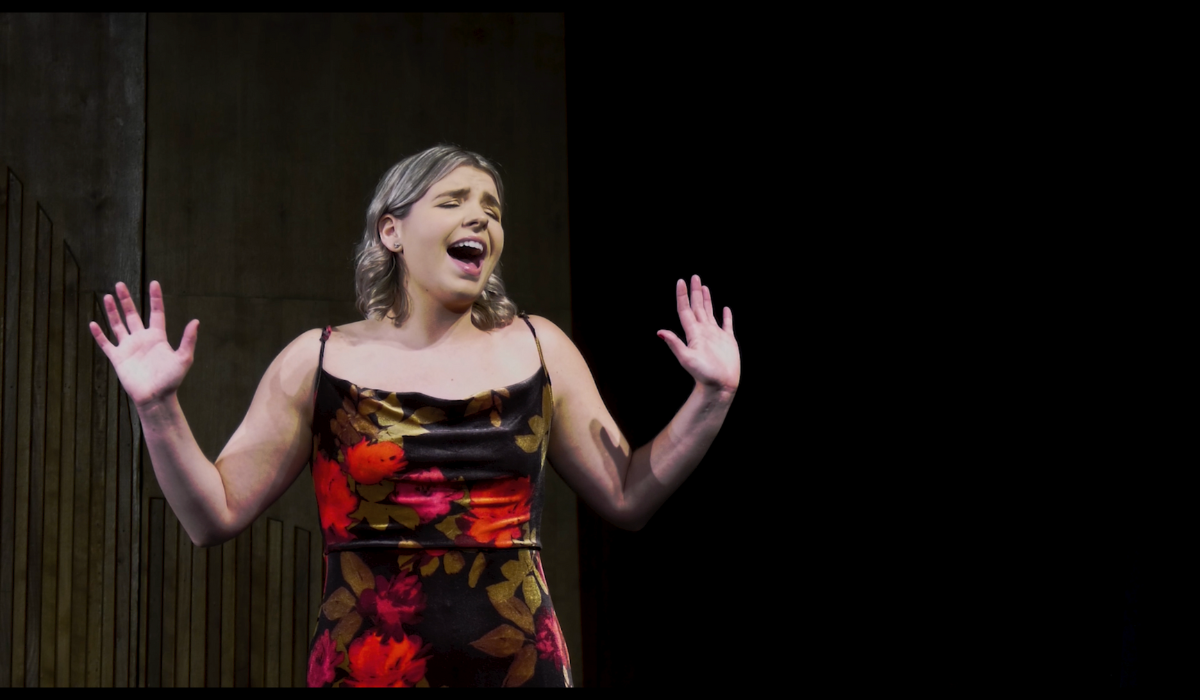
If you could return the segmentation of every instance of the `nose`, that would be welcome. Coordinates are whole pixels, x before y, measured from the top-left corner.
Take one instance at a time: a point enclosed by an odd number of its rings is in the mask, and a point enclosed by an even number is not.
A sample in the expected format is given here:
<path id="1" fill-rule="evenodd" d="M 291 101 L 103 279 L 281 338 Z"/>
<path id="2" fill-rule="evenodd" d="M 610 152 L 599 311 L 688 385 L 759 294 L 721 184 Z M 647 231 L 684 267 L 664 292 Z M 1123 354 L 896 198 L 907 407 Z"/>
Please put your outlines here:
<path id="1" fill-rule="evenodd" d="M 475 206 L 467 212 L 463 225 L 477 232 L 481 232 L 487 228 L 490 220 L 486 213 L 479 206 Z"/>

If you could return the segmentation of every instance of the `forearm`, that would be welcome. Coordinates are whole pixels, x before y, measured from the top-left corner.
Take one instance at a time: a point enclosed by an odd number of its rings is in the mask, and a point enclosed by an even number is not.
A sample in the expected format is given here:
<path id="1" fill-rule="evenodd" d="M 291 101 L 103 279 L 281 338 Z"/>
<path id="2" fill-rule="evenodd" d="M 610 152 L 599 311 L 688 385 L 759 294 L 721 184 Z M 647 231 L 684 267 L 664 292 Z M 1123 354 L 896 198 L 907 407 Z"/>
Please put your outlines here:
<path id="1" fill-rule="evenodd" d="M 692 472 L 702 459 L 722 426 L 734 396 L 732 391 L 711 388 L 697 383 L 687 400 L 670 422 L 652 441 L 633 452 L 624 478 L 621 514 L 621 525 L 633 529 L 640 529 L 667 499 Z"/>
<path id="2" fill-rule="evenodd" d="M 159 484 L 173 511 L 195 544 L 202 546 L 213 546 L 229 538 L 232 529 L 224 482 L 216 466 L 205 457 L 192 433 L 175 394 L 173 393 L 137 408 L 151 461 Z"/>

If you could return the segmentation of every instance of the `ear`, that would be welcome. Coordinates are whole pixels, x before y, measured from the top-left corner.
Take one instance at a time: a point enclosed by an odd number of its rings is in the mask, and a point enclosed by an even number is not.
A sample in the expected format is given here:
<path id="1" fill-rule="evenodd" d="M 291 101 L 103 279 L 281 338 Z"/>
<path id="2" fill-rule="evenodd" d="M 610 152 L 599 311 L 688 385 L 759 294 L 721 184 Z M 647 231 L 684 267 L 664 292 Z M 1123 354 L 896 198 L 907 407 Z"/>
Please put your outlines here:
<path id="1" fill-rule="evenodd" d="M 402 241 L 402 224 L 400 220 L 389 214 L 381 218 L 379 225 L 379 237 L 384 247 L 391 252 L 400 252 Z"/>

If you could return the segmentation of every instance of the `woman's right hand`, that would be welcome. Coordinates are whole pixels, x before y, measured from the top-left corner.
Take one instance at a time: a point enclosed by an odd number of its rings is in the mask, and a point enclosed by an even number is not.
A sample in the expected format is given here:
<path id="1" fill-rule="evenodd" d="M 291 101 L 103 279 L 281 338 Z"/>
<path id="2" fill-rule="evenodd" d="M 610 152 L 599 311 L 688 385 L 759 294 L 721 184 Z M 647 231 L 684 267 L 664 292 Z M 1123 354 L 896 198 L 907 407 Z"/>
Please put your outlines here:
<path id="1" fill-rule="evenodd" d="M 173 349 L 167 339 L 163 300 L 161 287 L 155 280 L 149 286 L 150 306 L 149 327 L 144 326 L 125 283 L 118 282 L 116 286 L 117 299 L 124 313 L 124 322 L 112 295 L 104 295 L 104 306 L 117 344 L 110 341 L 101 327 L 94 321 L 88 325 L 97 343 L 112 363 L 122 386 L 127 394 L 139 408 L 163 399 L 175 393 L 192 365 L 194 349 L 197 341 L 199 321 L 194 319 L 186 326 L 178 349 Z"/>

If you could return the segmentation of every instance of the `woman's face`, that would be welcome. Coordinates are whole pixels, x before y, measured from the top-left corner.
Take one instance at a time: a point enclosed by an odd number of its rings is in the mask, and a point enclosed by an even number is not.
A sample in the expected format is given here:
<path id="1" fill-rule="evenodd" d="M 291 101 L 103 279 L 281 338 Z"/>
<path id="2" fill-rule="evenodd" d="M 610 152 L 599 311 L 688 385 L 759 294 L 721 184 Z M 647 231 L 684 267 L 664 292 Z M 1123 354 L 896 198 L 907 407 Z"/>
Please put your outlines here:
<path id="1" fill-rule="evenodd" d="M 403 220 L 386 215 L 381 225 L 381 241 L 394 252 L 396 243 L 401 244 L 408 273 L 406 286 L 409 297 L 423 297 L 451 308 L 469 308 L 482 291 L 500 258 L 504 241 L 499 200 L 493 179 L 487 172 L 468 166 L 461 166 L 433 185 L 422 198 L 413 204 Z"/>

